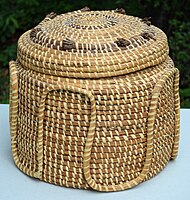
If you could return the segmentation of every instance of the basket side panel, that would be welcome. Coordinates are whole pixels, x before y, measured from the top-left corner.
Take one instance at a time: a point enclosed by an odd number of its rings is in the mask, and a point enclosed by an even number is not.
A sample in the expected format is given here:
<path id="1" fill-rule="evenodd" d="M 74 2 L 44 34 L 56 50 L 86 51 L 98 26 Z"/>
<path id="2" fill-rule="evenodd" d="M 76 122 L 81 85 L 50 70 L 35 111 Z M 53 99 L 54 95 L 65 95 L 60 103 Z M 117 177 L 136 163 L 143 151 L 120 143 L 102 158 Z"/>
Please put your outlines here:
<path id="1" fill-rule="evenodd" d="M 146 180 L 149 179 L 154 176 L 158 173 L 164 168 L 171 158 L 175 142 L 175 138 L 178 137 L 178 130 L 176 130 L 176 124 L 177 120 L 176 115 L 176 95 L 175 82 L 177 70 L 173 69 L 171 73 L 170 72 L 166 80 L 162 87 L 159 95 L 158 100 L 155 119 L 153 135 L 153 155 L 151 163 L 149 170 L 149 172 L 146 177 Z"/>
<path id="2" fill-rule="evenodd" d="M 14 147 L 14 151 L 13 154 L 15 162 L 19 169 L 28 175 L 35 177 L 38 170 L 38 149 L 37 145 L 38 139 L 39 112 L 39 105 L 40 99 L 44 89 L 44 86 L 38 81 L 34 79 L 31 79 L 29 74 L 27 73 L 31 73 L 21 69 L 20 66 L 15 63 L 17 70 L 17 81 L 18 93 L 17 100 L 17 111 L 15 108 L 13 112 L 16 112 L 17 119 L 17 123 L 16 130 L 12 131 L 12 136 L 14 139 L 14 143 L 12 143 L 12 147 Z M 11 104 L 11 113 L 13 113 L 12 106 Z M 13 119 L 13 114 L 11 114 L 11 119 Z M 11 128 L 13 125 L 11 122 Z M 10 93 L 12 94 L 14 90 Z"/>
<path id="3" fill-rule="evenodd" d="M 42 177 L 41 177 L 44 181 L 68 187 L 81 188 L 87 188 L 88 186 L 84 179 L 83 172 L 83 162 L 85 142 L 88 134 L 90 123 L 91 108 L 91 104 L 88 96 L 82 93 L 75 91 L 71 91 L 71 89 L 61 89 L 64 88 L 60 86 L 60 89 L 50 89 L 45 98 L 44 104 L 43 117 L 43 148 L 42 173 Z"/>
<path id="4" fill-rule="evenodd" d="M 174 100 L 175 108 L 175 135 L 173 149 L 171 159 L 175 159 L 177 157 L 178 153 L 179 142 L 180 132 L 180 104 L 179 87 L 179 71 L 176 67 L 175 71 L 176 69 L 174 80 L 174 96 L 175 102 Z"/>
<path id="5" fill-rule="evenodd" d="M 17 113 L 18 115 L 18 79 L 16 63 L 14 61 L 10 61 L 9 65 L 10 73 L 10 123 L 11 141 L 12 151 L 13 157 L 15 161 L 15 163 L 18 163 L 17 149 L 16 144 L 17 126 L 18 120 Z"/>
<path id="6" fill-rule="evenodd" d="M 129 87 L 119 86 L 127 93 L 122 93 L 122 96 L 116 89 L 113 94 L 108 90 L 109 95 L 105 97 L 100 94 L 95 94 L 96 106 L 97 113 L 96 128 L 91 153 L 90 170 L 93 180 L 103 188 L 108 189 L 107 186 L 114 186 L 108 190 L 118 190 L 121 185 L 133 180 L 139 176 L 143 168 L 146 155 L 146 146 L 147 134 L 146 127 L 148 115 L 148 110 L 151 98 L 151 93 L 153 86 L 147 84 L 147 88 L 142 91 L 142 87 Z"/>

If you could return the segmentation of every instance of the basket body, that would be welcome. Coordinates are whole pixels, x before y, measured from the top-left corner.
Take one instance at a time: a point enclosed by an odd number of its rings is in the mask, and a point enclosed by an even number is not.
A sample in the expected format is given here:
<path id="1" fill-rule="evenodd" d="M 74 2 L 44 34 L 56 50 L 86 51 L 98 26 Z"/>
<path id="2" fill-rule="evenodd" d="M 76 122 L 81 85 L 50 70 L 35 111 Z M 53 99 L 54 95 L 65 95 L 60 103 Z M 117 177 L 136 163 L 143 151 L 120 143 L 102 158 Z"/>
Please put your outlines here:
<path id="1" fill-rule="evenodd" d="M 54 53 L 54 63 L 52 64 L 51 50 L 55 46 L 45 46 L 51 51 L 40 51 L 38 44 L 43 46 L 43 42 L 35 44 L 30 48 L 30 59 L 27 50 L 28 32 L 19 40 L 18 57 L 16 62 L 10 62 L 10 81 L 11 88 L 10 97 L 10 120 L 13 157 L 17 166 L 26 174 L 57 185 L 78 188 L 89 188 L 101 191 L 116 191 L 130 188 L 154 176 L 163 169 L 170 159 L 174 159 L 177 155 L 179 139 L 179 96 L 178 92 L 179 72 L 173 65 L 172 60 L 168 57 L 167 48 L 162 55 L 154 60 L 147 56 L 149 64 L 147 66 L 142 57 L 142 62 L 133 60 L 132 64 L 138 62 L 133 67 L 120 70 L 107 70 L 103 68 L 97 72 L 92 61 L 88 61 L 88 66 L 83 65 L 82 71 L 76 67 L 73 71 L 70 62 L 75 64 L 75 60 L 69 60 L 65 71 L 59 61 L 59 47 Z M 65 52 L 63 47 L 64 54 L 68 58 L 75 50 Z M 48 23 L 49 15 L 42 24 Z M 109 63 L 114 62 L 114 57 L 111 57 Z M 91 65 L 92 74 L 87 70 Z M 95 62 L 102 62 L 101 58 Z M 36 38 L 41 36 L 38 32 Z M 83 54 L 82 59 L 87 59 Z M 93 44 L 89 49 L 93 50 Z M 79 44 L 75 47 L 80 49 Z M 76 62 L 80 63 L 80 58 Z M 87 51 L 84 46 L 83 50 Z"/>

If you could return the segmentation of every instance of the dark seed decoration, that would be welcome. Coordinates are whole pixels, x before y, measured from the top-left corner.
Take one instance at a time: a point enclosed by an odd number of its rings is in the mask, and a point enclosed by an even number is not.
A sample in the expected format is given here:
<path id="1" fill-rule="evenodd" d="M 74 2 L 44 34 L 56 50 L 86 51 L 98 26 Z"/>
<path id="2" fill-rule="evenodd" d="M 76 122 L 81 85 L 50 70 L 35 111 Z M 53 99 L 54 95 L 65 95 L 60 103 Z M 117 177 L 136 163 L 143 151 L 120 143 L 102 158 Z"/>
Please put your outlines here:
<path id="1" fill-rule="evenodd" d="M 129 45 L 130 45 L 130 41 L 123 38 L 117 38 L 117 40 L 113 42 L 115 43 L 120 47 L 125 47 Z"/>
<path id="2" fill-rule="evenodd" d="M 142 19 L 141 18 L 141 22 L 142 22 L 148 25 L 149 27 L 151 24 L 151 17 L 146 17 Z"/>
<path id="3" fill-rule="evenodd" d="M 116 8 L 115 12 L 118 13 L 122 14 L 126 14 L 126 13 L 125 9 L 121 8 Z"/>
<path id="4" fill-rule="evenodd" d="M 58 15 L 54 12 L 49 13 L 47 16 L 46 14 L 46 18 L 48 18 L 52 19 L 56 17 Z"/>
<path id="5" fill-rule="evenodd" d="M 33 28 L 30 33 L 30 38 L 32 38 L 36 37 L 37 33 L 41 31 L 42 31 L 42 29 L 38 27 L 34 28 Z"/>
<path id="6" fill-rule="evenodd" d="M 90 10 L 90 8 L 86 6 L 80 10 L 82 11 L 81 12 L 91 11 Z"/>
<path id="7" fill-rule="evenodd" d="M 71 40 L 68 38 L 67 38 L 63 40 L 63 48 L 62 46 L 63 50 L 68 50 L 77 48 L 76 47 L 75 42 Z"/>
<path id="8" fill-rule="evenodd" d="M 149 40 L 151 39 L 156 40 L 153 35 L 154 34 L 149 34 L 151 33 L 143 32 L 145 33 L 141 33 L 140 36 L 142 36 L 144 39 Z"/>

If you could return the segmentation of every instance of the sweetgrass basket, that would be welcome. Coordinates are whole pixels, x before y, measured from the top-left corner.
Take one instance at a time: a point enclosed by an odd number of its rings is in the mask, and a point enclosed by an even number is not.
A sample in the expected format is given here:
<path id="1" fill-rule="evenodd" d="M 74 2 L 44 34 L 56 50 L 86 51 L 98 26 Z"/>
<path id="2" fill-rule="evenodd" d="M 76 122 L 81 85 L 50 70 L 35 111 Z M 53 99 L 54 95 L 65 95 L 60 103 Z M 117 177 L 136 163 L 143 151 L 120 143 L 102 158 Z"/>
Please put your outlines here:
<path id="1" fill-rule="evenodd" d="M 154 176 L 161 171 L 170 159 L 175 159 L 178 151 L 179 135 L 179 97 L 178 90 L 179 74 L 168 54 L 168 48 L 167 37 L 162 31 L 151 24 L 149 18 L 140 19 L 140 18 L 126 15 L 124 9 L 118 9 L 111 11 L 91 11 L 86 6 L 84 9 L 59 15 L 51 13 L 33 29 L 28 31 L 21 36 L 18 42 L 17 61 L 10 61 L 10 120 L 12 147 L 13 156 L 16 164 L 20 170 L 31 176 L 47 182 L 67 187 L 82 188 L 89 188 L 101 191 L 116 191 L 130 188 Z"/>

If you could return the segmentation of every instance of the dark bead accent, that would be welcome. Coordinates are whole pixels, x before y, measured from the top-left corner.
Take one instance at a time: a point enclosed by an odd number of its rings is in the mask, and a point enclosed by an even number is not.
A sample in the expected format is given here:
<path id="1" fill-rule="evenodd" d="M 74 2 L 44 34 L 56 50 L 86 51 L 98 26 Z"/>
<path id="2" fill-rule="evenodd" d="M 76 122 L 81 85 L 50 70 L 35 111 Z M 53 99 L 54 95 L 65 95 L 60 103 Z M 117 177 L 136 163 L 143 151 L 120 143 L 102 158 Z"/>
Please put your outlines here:
<path id="1" fill-rule="evenodd" d="M 54 12 L 49 13 L 47 16 L 46 14 L 46 18 L 48 18 L 52 19 L 56 17 L 58 15 Z"/>
<path id="2" fill-rule="evenodd" d="M 140 36 L 142 36 L 144 39 L 149 40 L 151 39 L 156 40 L 153 35 L 154 34 L 149 34 L 151 33 L 143 32 L 145 33 L 141 33 Z"/>
<path id="3" fill-rule="evenodd" d="M 30 38 L 32 38 L 36 37 L 37 33 L 43 30 L 40 29 L 42 28 L 37 27 L 35 28 L 33 28 L 30 33 Z"/>
<path id="4" fill-rule="evenodd" d="M 151 24 L 151 17 L 146 17 L 142 19 L 141 18 L 141 22 L 142 22 L 148 25 L 149 27 Z"/>
<path id="5" fill-rule="evenodd" d="M 121 8 L 116 8 L 115 12 L 118 13 L 122 14 L 126 14 L 126 13 L 125 9 Z"/>
<path id="6" fill-rule="evenodd" d="M 77 48 L 76 47 L 75 42 L 67 38 L 63 40 L 63 48 L 62 46 L 63 50 L 68 50 Z"/>
<path id="7" fill-rule="evenodd" d="M 130 45 L 130 41 L 123 38 L 117 38 L 117 40 L 113 42 L 115 43 L 120 47 L 125 47 L 129 45 Z"/>
<path id="8" fill-rule="evenodd" d="M 86 6 L 80 10 L 82 11 L 81 12 L 91 11 L 90 10 L 90 8 Z"/>

